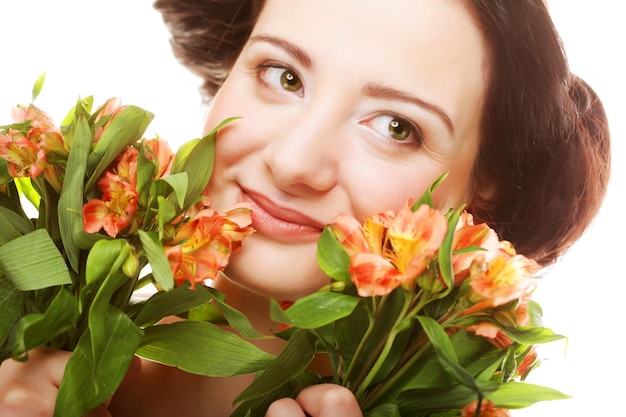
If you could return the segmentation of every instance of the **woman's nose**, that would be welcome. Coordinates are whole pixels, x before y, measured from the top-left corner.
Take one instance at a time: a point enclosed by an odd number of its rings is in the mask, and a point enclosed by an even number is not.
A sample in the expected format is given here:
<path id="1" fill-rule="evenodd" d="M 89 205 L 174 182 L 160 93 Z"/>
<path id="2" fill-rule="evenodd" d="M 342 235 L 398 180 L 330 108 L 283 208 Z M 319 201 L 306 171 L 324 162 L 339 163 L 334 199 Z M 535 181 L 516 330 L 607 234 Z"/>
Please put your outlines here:
<path id="1" fill-rule="evenodd" d="M 314 108 L 302 113 L 297 112 L 281 120 L 280 129 L 273 129 L 277 133 L 274 137 L 267 139 L 269 143 L 263 151 L 264 162 L 268 167 L 277 185 L 286 191 L 295 194 L 312 190 L 319 191 L 325 191 L 330 189 L 337 183 L 338 166 L 340 158 L 342 124 L 337 115 L 331 115 L 328 109 L 317 112 Z"/>

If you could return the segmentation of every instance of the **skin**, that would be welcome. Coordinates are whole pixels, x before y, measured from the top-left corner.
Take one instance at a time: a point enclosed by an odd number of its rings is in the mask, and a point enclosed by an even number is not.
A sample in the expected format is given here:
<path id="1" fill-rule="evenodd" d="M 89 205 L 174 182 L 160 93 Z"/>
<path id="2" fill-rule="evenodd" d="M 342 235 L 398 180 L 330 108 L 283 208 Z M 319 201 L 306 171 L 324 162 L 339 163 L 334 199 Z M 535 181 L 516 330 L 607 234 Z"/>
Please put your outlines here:
<path id="1" fill-rule="evenodd" d="M 350 0 L 300 0 L 295 8 L 292 0 L 267 0 L 249 41 L 213 102 L 206 123 L 207 132 L 227 117 L 242 116 L 219 131 L 210 198 L 215 209 L 223 209 L 244 201 L 252 205 L 255 234 L 246 240 L 240 252 L 233 257 L 225 276 L 216 280 L 215 286 L 226 294 L 228 302 L 246 314 L 259 331 L 268 334 L 279 327 L 267 318 L 268 297 L 293 300 L 315 291 L 328 282 L 315 261 L 316 243 L 322 227 L 343 212 L 362 220 L 376 212 L 403 207 L 408 197 L 418 198 L 439 175 L 450 174 L 434 195 L 436 205 L 442 210 L 465 203 L 472 196 L 470 175 L 479 146 L 479 126 L 489 73 L 487 48 L 480 31 L 463 2 L 452 0 Z M 229 416 L 233 398 L 250 383 L 251 376 L 224 379 L 200 377 L 146 362 L 132 384 L 124 384 L 108 408 L 113 416 Z M 297 399 L 283 399 L 271 405 L 267 416 L 357 417 L 361 415 L 353 395 L 339 386 L 323 385 L 305 389 Z M 277 353 L 284 343 L 278 339 L 255 342 L 268 352 Z M 13 372 L 13 381 L 27 380 L 25 373 Z M 312 368 L 324 371 L 323 357 Z M 38 391 L 31 381 L 22 386 Z M 55 389 L 48 386 L 47 394 L 54 397 Z M 66 359 L 56 357 L 56 367 Z M 45 372 L 40 365 L 33 372 Z"/>

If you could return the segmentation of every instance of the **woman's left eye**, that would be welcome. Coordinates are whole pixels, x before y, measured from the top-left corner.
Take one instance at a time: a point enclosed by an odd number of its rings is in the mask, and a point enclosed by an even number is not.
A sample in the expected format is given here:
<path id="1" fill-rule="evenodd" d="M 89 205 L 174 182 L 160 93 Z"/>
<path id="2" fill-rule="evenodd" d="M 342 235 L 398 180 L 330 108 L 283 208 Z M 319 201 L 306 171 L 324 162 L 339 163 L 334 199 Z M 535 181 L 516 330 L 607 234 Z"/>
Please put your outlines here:
<path id="1" fill-rule="evenodd" d="M 423 138 L 420 129 L 413 123 L 397 116 L 387 115 L 380 115 L 371 119 L 368 124 L 378 133 L 395 141 L 402 142 L 407 142 L 414 143 L 419 145 L 423 142 Z"/>

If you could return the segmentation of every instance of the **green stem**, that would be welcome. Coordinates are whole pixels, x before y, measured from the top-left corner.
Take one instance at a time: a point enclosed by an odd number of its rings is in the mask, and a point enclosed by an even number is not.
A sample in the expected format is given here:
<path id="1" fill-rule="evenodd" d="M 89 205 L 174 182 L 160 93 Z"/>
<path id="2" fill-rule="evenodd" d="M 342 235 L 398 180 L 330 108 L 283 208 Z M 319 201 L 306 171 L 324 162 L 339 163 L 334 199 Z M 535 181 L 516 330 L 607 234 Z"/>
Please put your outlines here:
<path id="1" fill-rule="evenodd" d="M 405 302 L 392 327 L 388 335 L 382 339 L 383 343 L 379 343 L 375 351 L 370 357 L 370 359 L 366 365 L 362 368 L 364 372 L 361 372 L 354 384 L 356 388 L 355 395 L 359 400 L 368 389 L 371 383 L 384 363 L 392 347 L 396 337 L 399 333 L 397 329 L 400 324 L 405 318 L 409 316 L 407 313 L 409 310 L 412 303 L 412 299 L 405 296 Z"/>
<path id="2" fill-rule="evenodd" d="M 363 351 L 364 347 L 369 339 L 374 328 L 375 320 L 374 319 L 370 320 L 370 321 L 367 329 L 353 356 L 352 360 L 344 376 L 342 385 L 346 386 L 351 379 L 354 372 L 356 368 L 355 364 L 359 362 L 358 360 Z M 376 308 L 376 301 L 373 297 L 372 302 L 374 311 Z"/>

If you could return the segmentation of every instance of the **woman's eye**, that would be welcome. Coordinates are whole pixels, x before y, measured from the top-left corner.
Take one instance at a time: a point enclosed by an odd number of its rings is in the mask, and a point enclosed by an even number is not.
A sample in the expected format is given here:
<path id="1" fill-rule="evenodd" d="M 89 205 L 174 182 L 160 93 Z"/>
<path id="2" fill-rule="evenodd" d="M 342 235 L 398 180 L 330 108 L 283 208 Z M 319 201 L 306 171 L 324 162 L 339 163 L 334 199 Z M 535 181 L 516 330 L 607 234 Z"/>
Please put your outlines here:
<path id="1" fill-rule="evenodd" d="M 279 87 L 288 92 L 299 92 L 302 88 L 302 82 L 299 76 L 294 71 L 280 67 L 264 66 L 263 68 L 262 77 L 267 84 L 274 86 Z"/>
<path id="2" fill-rule="evenodd" d="M 420 143 L 421 141 L 421 135 L 418 128 L 415 127 L 413 123 L 406 121 L 401 118 L 388 115 L 382 115 L 371 119 L 370 126 L 381 135 L 388 137 L 396 141 L 410 141 Z"/>

